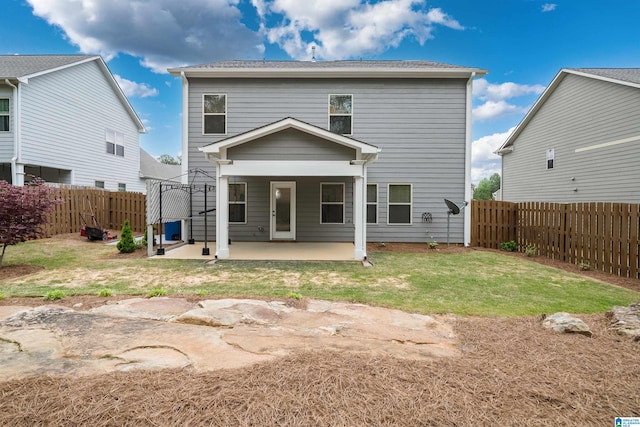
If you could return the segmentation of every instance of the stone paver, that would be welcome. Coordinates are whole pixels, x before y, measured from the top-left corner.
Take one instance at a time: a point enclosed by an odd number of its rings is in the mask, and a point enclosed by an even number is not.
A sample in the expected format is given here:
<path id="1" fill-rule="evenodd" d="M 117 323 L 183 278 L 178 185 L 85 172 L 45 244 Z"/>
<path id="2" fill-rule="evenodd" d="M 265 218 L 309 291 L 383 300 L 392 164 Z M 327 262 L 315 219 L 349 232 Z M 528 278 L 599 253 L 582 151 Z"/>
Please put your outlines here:
<path id="1" fill-rule="evenodd" d="M 205 300 L 198 303 L 190 303 L 184 299 L 163 297 L 150 299 L 132 298 L 86 311 L 77 311 L 54 305 L 35 307 L 0 307 L 0 380 L 47 374 L 66 374 L 85 375 L 121 370 L 191 367 L 199 371 L 241 367 L 302 351 L 337 350 L 414 359 L 425 359 L 458 355 L 451 326 L 432 317 L 363 305 L 322 301 L 309 301 L 305 309 L 294 308 L 281 301 L 267 301 L 244 299 Z"/>

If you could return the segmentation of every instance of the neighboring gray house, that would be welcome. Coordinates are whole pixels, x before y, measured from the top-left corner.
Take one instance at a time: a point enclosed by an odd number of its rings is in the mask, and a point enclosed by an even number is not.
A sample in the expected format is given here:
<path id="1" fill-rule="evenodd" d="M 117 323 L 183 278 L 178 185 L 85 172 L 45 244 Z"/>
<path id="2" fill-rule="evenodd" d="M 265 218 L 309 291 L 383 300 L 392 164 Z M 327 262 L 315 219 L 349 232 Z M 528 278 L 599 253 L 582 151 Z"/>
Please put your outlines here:
<path id="1" fill-rule="evenodd" d="M 497 152 L 502 156 L 502 199 L 508 201 L 544 201 L 559 202 L 602 201 L 640 204 L 640 69 L 584 69 L 562 69 L 512 134 Z"/>
<path id="2" fill-rule="evenodd" d="M 140 179 L 139 136 L 145 128 L 101 57 L 81 55 L 12 55 L 0 57 L 0 178 L 17 185 L 24 185 L 25 176 L 36 175 L 48 182 L 126 191 L 145 191 L 144 182 Z"/>
<path id="3" fill-rule="evenodd" d="M 472 80 L 485 74 L 486 70 L 424 61 L 226 61 L 202 65 L 171 69 L 170 74 L 183 77 L 183 170 L 207 170 L 216 189 L 207 203 L 216 207 L 215 229 L 217 257 L 229 257 L 228 240 L 249 241 L 274 241 L 278 240 L 354 242 L 354 259 L 366 258 L 366 242 L 425 242 L 429 240 L 446 241 L 447 215 L 446 198 L 460 204 L 470 199 L 471 129 Z M 451 219 L 451 242 L 468 243 L 470 230 L 469 211 Z M 202 240 L 203 221 L 194 222 L 194 238 Z"/>

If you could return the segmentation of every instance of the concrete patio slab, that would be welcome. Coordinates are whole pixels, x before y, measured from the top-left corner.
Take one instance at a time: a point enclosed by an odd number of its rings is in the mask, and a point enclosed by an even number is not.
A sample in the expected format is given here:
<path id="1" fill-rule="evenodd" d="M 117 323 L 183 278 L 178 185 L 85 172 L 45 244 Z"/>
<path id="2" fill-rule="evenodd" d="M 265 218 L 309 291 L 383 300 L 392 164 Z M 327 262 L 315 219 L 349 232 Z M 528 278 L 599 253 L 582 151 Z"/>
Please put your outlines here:
<path id="1" fill-rule="evenodd" d="M 334 242 L 233 242 L 229 247 L 230 255 L 229 260 L 272 260 L 327 261 L 354 261 L 354 243 Z M 178 247 L 170 247 L 165 249 L 165 255 L 156 255 L 151 258 L 202 260 L 215 260 L 215 242 L 207 242 L 210 255 L 203 255 L 204 242 L 198 242 L 194 244 L 185 244 Z"/>

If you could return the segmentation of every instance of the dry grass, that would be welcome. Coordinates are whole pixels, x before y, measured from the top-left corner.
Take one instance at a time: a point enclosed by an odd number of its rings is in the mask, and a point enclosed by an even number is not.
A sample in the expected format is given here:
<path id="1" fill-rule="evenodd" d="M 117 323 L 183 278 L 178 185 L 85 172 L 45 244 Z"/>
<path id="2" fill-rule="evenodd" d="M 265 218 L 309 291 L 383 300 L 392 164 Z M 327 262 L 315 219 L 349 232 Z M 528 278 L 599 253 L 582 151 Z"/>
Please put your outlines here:
<path id="1" fill-rule="evenodd" d="M 537 318 L 485 319 L 471 318 L 457 321 L 456 329 L 461 339 L 462 357 L 431 362 L 415 362 L 346 353 L 304 353 L 244 369 L 202 373 L 186 370 L 118 373 L 86 378 L 34 378 L 0 383 L 0 425 L 97 426 L 171 426 L 219 425 L 252 426 L 285 425 L 359 426 L 370 425 L 443 426 L 516 425 L 591 426 L 612 425 L 615 416 L 640 416 L 640 345 L 606 330 L 605 315 L 581 316 L 592 328 L 595 337 L 557 334 L 543 329 Z"/>

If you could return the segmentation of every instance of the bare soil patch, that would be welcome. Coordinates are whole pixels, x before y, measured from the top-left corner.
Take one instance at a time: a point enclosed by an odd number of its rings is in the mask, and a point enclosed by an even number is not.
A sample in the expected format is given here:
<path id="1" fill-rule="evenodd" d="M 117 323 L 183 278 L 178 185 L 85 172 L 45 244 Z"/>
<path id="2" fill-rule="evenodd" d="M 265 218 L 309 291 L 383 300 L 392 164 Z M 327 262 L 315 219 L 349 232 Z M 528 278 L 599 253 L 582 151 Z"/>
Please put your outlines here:
<path id="1" fill-rule="evenodd" d="M 100 426 L 113 425 L 159 426 L 178 425 L 345 425 L 460 426 L 483 425 L 612 425 L 615 416 L 640 417 L 640 345 L 607 330 L 605 315 L 582 316 L 594 332 L 594 337 L 558 334 L 541 328 L 539 319 L 532 317 L 505 319 L 453 319 L 464 356 L 428 362 L 419 362 L 332 352 L 305 353 L 242 369 L 200 373 L 188 369 L 126 372 L 87 377 L 39 377 L 0 383 L 0 425 Z"/>

